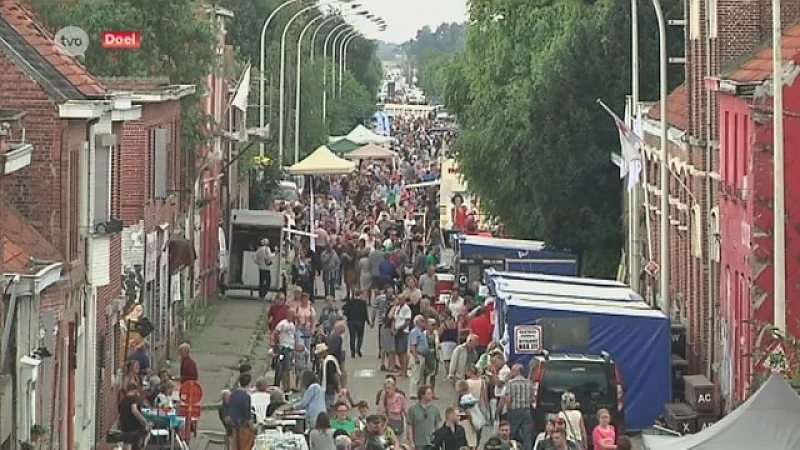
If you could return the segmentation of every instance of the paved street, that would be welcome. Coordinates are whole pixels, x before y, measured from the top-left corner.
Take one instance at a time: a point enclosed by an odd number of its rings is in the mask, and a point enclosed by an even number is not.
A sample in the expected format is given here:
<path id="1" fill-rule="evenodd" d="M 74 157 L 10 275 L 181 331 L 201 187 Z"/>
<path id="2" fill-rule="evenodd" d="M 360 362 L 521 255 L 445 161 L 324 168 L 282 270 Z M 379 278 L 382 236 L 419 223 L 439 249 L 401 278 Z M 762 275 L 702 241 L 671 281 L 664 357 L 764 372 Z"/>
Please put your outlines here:
<path id="1" fill-rule="evenodd" d="M 192 352 L 200 370 L 201 380 L 205 392 L 203 401 L 204 411 L 199 423 L 198 436 L 191 444 L 191 449 L 204 450 L 224 449 L 223 429 L 218 417 L 216 408 L 219 404 L 219 394 L 221 390 L 231 386 L 238 374 L 238 366 L 246 359 L 254 368 L 254 373 L 265 373 L 271 380 L 274 372 L 266 370 L 267 341 L 261 337 L 267 305 L 254 300 L 233 298 L 219 304 L 214 319 L 192 339 Z M 368 329 L 363 350 L 364 358 L 347 359 L 348 386 L 354 401 L 365 400 L 374 405 L 375 395 L 380 388 L 385 374 L 379 370 L 377 329 Z M 437 394 L 439 398 L 436 403 L 442 411 L 453 403 L 455 394 L 452 385 L 441 376 L 437 382 Z M 400 379 L 400 388 L 409 393 L 409 381 Z M 639 439 L 635 439 L 636 449 L 640 448 Z M 318 300 L 316 304 L 319 309 L 322 303 Z"/>

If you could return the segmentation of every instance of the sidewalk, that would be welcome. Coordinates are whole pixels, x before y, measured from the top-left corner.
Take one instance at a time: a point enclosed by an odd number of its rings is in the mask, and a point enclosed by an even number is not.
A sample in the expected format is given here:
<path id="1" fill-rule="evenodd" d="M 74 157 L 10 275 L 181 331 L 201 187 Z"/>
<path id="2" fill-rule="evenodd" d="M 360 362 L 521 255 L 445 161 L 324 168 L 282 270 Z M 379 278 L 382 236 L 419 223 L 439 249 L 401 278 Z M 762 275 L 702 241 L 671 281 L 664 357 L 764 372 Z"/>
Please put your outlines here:
<path id="1" fill-rule="evenodd" d="M 198 366 L 201 384 L 204 392 L 202 403 L 203 407 L 203 414 L 198 423 L 198 436 L 191 441 L 191 449 L 221 448 L 223 429 L 216 410 L 220 402 L 220 392 L 231 387 L 235 383 L 240 365 L 245 362 L 253 366 L 253 374 L 264 373 L 266 369 L 267 342 L 263 334 L 267 304 L 254 300 L 225 298 L 215 307 L 216 312 L 208 325 L 191 337 L 191 353 Z"/>

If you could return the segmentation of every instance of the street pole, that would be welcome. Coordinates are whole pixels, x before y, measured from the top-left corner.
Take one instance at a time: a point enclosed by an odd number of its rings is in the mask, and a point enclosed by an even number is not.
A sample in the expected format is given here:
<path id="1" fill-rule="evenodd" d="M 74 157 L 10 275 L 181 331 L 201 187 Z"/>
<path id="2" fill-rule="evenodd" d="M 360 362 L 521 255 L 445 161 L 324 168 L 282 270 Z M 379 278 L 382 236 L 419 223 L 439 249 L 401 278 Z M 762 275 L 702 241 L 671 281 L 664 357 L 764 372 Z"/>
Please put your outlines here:
<path id="1" fill-rule="evenodd" d="M 317 8 L 317 5 L 313 5 L 302 8 L 289 19 L 283 29 L 280 48 L 280 65 L 279 110 L 279 127 L 278 131 L 279 135 L 279 149 L 278 154 L 279 168 L 283 167 L 285 120 L 285 97 L 286 43 L 289 29 L 295 20 L 308 11 Z"/>
<path id="2" fill-rule="evenodd" d="M 669 239 L 670 235 L 669 176 L 668 125 L 667 115 L 668 91 L 667 79 L 668 59 L 666 39 L 666 25 L 660 0 L 652 0 L 656 13 L 659 29 L 660 79 L 660 124 L 661 128 L 660 151 L 661 162 L 660 171 L 661 198 L 660 209 L 661 214 L 660 227 L 660 285 L 661 307 L 664 314 L 670 317 L 671 306 L 670 301 L 670 244 Z"/>
<path id="3" fill-rule="evenodd" d="M 259 74 L 260 78 L 259 121 L 259 127 L 262 131 L 266 126 L 265 121 L 265 88 L 266 90 L 265 73 L 266 31 L 269 25 L 283 8 L 301 0 L 288 0 L 277 6 L 267 18 L 262 27 L 260 37 L 260 57 Z M 259 145 L 259 156 L 263 158 L 265 153 L 265 143 L 262 141 Z"/>
<path id="4" fill-rule="evenodd" d="M 343 80 L 343 74 L 346 68 L 347 52 L 348 46 L 358 35 L 357 31 L 353 33 L 344 38 L 342 42 L 342 51 L 340 54 L 340 60 L 339 83 L 338 88 L 339 92 L 338 94 L 340 98 L 342 94 Z"/>
<path id="5" fill-rule="evenodd" d="M 786 246 L 785 223 L 784 136 L 783 77 L 781 8 L 780 0 L 773 0 L 772 6 L 773 36 L 773 107 L 774 113 L 773 122 L 774 208 L 774 312 L 774 326 L 781 332 L 786 332 Z"/>
<path id="6" fill-rule="evenodd" d="M 301 92 L 301 65 L 302 45 L 303 38 L 314 23 L 323 18 L 323 16 L 316 16 L 307 23 L 302 30 L 298 38 L 296 52 L 296 67 L 295 90 L 295 111 L 294 134 L 294 162 L 296 165 L 299 161 L 300 143 L 299 134 L 300 136 L 300 114 L 301 100 L 300 96 Z"/>
<path id="7" fill-rule="evenodd" d="M 629 231 L 630 235 L 629 262 L 629 280 L 631 289 L 641 294 L 641 265 L 642 261 L 640 239 L 640 186 L 637 182 L 630 191 L 629 198 Z M 639 119 L 639 60 L 638 37 L 638 0 L 631 0 L 631 30 L 632 80 L 631 111 L 634 122 Z"/>
<path id="8" fill-rule="evenodd" d="M 342 76 L 347 68 L 347 49 L 351 42 L 352 42 L 358 37 L 358 33 L 353 33 L 344 40 L 344 45 L 341 47 L 345 50 L 342 53 L 342 63 L 341 70 L 339 70 L 339 97 L 343 96 L 342 95 Z"/>
<path id="9" fill-rule="evenodd" d="M 346 23 L 341 23 L 332 29 L 325 38 L 323 48 L 323 86 L 322 111 L 323 121 L 325 121 L 327 117 L 326 113 L 327 109 L 327 70 L 328 46 L 330 41 L 334 34 L 335 34 L 343 28 L 350 25 Z"/>
<path id="10" fill-rule="evenodd" d="M 331 90 L 332 98 L 335 99 L 336 97 L 336 79 L 337 66 L 338 62 L 336 57 L 337 53 L 336 51 L 338 46 L 337 40 L 347 34 L 351 30 L 343 29 L 336 33 L 332 40 L 332 63 Z"/>
<path id="11" fill-rule="evenodd" d="M 313 64 L 315 57 L 315 44 L 317 36 L 323 27 L 328 23 L 332 21 L 338 17 L 342 17 L 339 15 L 334 15 L 329 17 L 324 20 L 317 26 L 312 34 L 311 40 L 310 53 L 310 60 Z"/>

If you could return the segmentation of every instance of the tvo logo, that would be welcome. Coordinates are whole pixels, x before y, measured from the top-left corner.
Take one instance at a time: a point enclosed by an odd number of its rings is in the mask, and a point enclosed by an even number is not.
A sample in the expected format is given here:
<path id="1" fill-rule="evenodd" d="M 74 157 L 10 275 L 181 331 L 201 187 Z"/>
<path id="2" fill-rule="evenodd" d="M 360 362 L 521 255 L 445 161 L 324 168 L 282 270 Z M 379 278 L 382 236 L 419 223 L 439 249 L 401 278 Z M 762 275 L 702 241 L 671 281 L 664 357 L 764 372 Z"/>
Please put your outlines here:
<path id="1" fill-rule="evenodd" d="M 57 46 L 66 53 L 75 57 L 79 56 L 83 57 L 89 46 L 89 35 L 82 29 L 75 26 L 69 26 L 61 29 L 56 33 L 54 39 Z"/>

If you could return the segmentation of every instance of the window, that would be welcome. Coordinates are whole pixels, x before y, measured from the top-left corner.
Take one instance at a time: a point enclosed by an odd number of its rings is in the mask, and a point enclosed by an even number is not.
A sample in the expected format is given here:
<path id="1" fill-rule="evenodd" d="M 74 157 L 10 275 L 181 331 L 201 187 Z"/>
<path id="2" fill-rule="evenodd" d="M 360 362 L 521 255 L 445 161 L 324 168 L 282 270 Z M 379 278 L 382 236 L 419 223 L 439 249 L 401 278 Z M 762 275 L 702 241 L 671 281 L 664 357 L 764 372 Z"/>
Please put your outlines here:
<path id="1" fill-rule="evenodd" d="M 732 170 L 731 177 L 728 185 L 735 187 L 739 186 L 740 173 L 739 164 L 739 156 L 740 152 L 739 141 L 739 115 L 735 113 L 732 116 L 732 145 L 730 146 Z"/>
<path id="2" fill-rule="evenodd" d="M 605 400 L 609 394 L 617 395 L 605 363 L 585 363 L 574 361 L 551 361 L 546 364 L 541 384 L 544 389 L 541 400 L 542 402 L 559 404 L 561 396 L 564 392 L 572 392 L 581 399 L 598 399 Z"/>
<path id="3" fill-rule="evenodd" d="M 69 184 L 69 203 L 68 226 L 68 237 L 67 235 L 68 249 L 67 255 L 69 262 L 78 259 L 79 247 L 78 239 L 79 235 L 79 227 L 80 205 L 81 204 L 80 197 L 81 188 L 80 184 L 81 152 L 73 150 L 69 154 L 69 174 L 68 178 Z"/>
<path id="4" fill-rule="evenodd" d="M 719 212 L 718 207 L 714 207 L 709 214 L 709 230 L 711 234 L 710 248 L 713 260 L 718 262 L 721 260 L 720 247 L 720 235 Z"/>
<path id="5" fill-rule="evenodd" d="M 722 178 L 723 182 L 730 184 L 730 170 L 729 165 L 731 159 L 729 153 L 731 151 L 730 144 L 730 114 L 728 110 L 724 112 L 723 128 L 721 136 L 721 146 L 722 150 L 721 155 L 722 160 L 720 165 L 722 172 Z"/>
<path id="6" fill-rule="evenodd" d="M 584 349 L 588 348 L 590 340 L 590 322 L 588 317 L 545 317 L 536 321 L 536 324 L 542 326 L 542 333 L 544 337 L 544 347 L 554 352 L 572 351 Z"/>
<path id="7" fill-rule="evenodd" d="M 702 236 L 703 236 L 700 218 L 701 217 L 700 206 L 695 204 L 691 206 L 690 219 L 690 229 L 691 237 L 690 246 L 692 255 L 698 258 L 702 257 Z"/>
<path id="8" fill-rule="evenodd" d="M 161 199 L 165 198 L 167 193 L 167 178 L 169 161 L 168 156 L 169 128 L 158 128 L 154 130 L 153 151 L 153 189 L 152 193 L 154 198 Z"/>
<path id="9" fill-rule="evenodd" d="M 96 136 L 94 151 L 94 165 L 92 169 L 92 173 L 94 184 L 93 200 L 94 214 L 94 224 L 106 222 L 112 217 L 111 210 L 112 174 L 111 169 L 114 145 L 116 145 L 115 135 L 111 134 L 101 134 Z"/>

